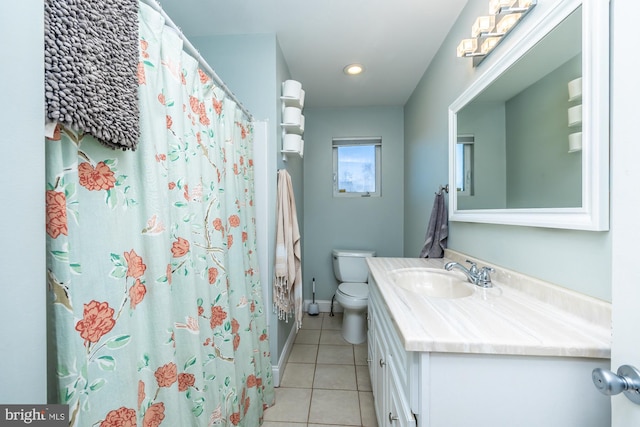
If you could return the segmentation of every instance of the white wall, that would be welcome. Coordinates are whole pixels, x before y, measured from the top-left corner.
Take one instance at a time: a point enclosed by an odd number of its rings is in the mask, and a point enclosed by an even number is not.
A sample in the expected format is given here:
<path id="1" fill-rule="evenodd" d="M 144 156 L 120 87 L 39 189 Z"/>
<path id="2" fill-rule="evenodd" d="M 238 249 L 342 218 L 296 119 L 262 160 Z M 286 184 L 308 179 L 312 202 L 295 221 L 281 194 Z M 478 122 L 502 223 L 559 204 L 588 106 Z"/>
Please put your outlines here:
<path id="1" fill-rule="evenodd" d="M 46 321 L 45 223 L 44 114 L 44 59 L 44 15 L 43 2 L 25 1 L 6 1 L 0 3 L 0 53 L 3 62 L 0 68 L 0 145 L 3 149 L 3 162 L 0 168 L 1 220 L 0 270 L 2 277 L 0 281 L 0 404 L 46 403 L 47 352 Z"/>

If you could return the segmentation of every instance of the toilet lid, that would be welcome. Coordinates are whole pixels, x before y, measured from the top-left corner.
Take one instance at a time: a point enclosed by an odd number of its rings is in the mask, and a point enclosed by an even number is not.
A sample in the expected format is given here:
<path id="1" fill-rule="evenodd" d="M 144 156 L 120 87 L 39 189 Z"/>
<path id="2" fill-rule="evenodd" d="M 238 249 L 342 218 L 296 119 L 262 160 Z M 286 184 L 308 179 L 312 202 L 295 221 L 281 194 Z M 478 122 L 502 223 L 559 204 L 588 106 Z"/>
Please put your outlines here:
<path id="1" fill-rule="evenodd" d="M 354 283 L 351 282 L 347 283 L 343 283 L 339 285 L 338 290 L 342 293 L 351 297 L 360 299 L 364 299 L 368 298 L 369 291 L 367 283 Z"/>

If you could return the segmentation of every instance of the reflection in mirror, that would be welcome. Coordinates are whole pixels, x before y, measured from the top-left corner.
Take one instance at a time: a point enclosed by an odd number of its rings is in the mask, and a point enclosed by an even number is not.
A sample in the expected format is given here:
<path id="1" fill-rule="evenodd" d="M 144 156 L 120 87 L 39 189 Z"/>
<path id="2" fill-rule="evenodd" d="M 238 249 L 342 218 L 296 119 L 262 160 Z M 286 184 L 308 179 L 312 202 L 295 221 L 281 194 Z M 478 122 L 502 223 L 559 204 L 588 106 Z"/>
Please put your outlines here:
<path id="1" fill-rule="evenodd" d="M 475 139 L 474 135 L 466 135 L 458 134 L 456 150 L 456 180 L 457 196 L 469 196 L 473 195 L 473 151 Z"/>
<path id="2" fill-rule="evenodd" d="M 582 72 L 581 43 L 581 8 L 578 8 L 490 86 L 457 113 L 458 135 L 473 134 L 475 138 L 474 193 L 458 191 L 458 209 L 492 209 L 581 207 L 581 151 L 569 152 L 569 134 L 576 130 L 568 125 L 568 110 L 574 103 L 569 102 L 568 83 L 580 77 Z"/>
<path id="3" fill-rule="evenodd" d="M 608 141 L 604 127 L 608 125 L 608 16 L 598 16 L 604 7 L 594 0 L 560 0 L 547 16 L 543 15 L 535 29 L 546 28 L 539 33 L 532 29 L 514 49 L 520 53 L 508 52 L 473 83 L 450 107 L 451 182 L 456 184 L 457 191 L 450 195 L 450 219 L 454 220 L 582 229 L 607 229 Z M 583 29 L 583 21 L 594 27 Z"/>

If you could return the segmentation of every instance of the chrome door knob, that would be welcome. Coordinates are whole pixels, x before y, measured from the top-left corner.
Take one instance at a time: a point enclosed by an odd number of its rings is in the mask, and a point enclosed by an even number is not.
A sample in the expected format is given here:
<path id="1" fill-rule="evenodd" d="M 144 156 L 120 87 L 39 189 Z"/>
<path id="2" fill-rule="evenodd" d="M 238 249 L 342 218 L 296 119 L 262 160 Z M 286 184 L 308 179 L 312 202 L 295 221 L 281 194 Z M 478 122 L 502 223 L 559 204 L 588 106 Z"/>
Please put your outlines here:
<path id="1" fill-rule="evenodd" d="M 629 365 L 621 365 L 618 369 L 616 374 L 610 371 L 599 368 L 593 370 L 592 375 L 593 382 L 597 389 L 602 393 L 609 396 L 618 394 L 622 392 L 628 399 L 637 404 L 640 404 L 640 371 L 634 367 Z"/>

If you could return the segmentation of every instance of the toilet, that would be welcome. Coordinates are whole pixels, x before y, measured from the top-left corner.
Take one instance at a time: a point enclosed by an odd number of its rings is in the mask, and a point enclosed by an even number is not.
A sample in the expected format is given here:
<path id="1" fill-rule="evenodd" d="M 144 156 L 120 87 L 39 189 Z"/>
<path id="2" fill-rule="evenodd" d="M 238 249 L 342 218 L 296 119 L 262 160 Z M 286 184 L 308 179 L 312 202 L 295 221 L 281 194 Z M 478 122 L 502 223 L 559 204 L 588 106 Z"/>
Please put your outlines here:
<path id="1" fill-rule="evenodd" d="M 369 290 L 367 282 L 368 276 L 368 269 L 365 258 L 375 256 L 375 251 L 359 250 L 345 250 L 336 249 L 332 250 L 334 274 L 340 283 L 336 292 L 336 299 L 343 309 L 342 337 L 351 344 L 360 344 L 366 340 L 366 321 L 365 314 L 367 310 Z"/>

